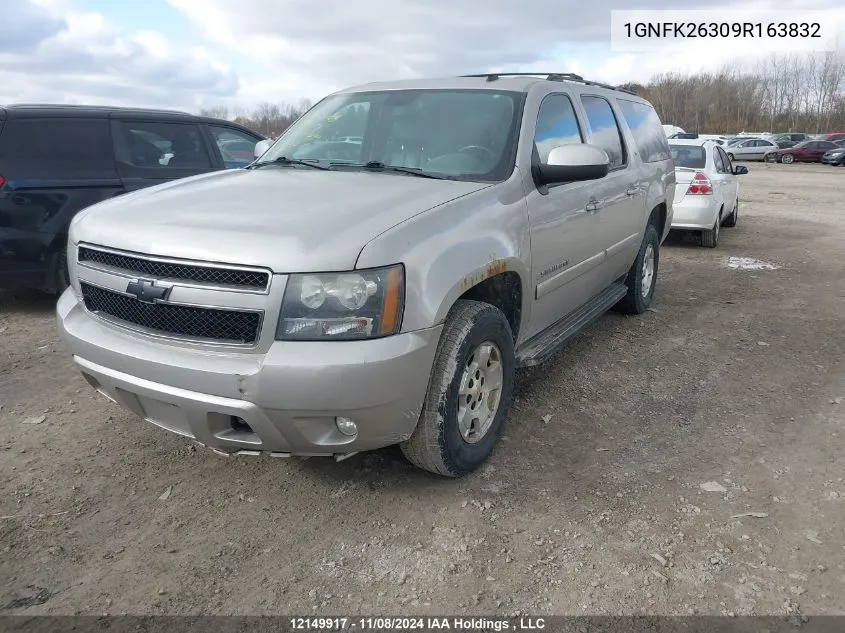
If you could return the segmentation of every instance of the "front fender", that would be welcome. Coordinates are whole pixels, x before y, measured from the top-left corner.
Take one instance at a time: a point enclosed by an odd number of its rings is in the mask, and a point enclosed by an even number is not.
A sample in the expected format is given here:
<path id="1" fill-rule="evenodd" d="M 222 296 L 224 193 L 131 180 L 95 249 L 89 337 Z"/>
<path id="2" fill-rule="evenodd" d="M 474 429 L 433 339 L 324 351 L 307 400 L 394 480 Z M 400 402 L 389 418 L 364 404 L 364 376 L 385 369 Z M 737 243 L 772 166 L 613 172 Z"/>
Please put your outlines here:
<path id="1" fill-rule="evenodd" d="M 402 331 L 410 331 L 432 327 L 443 322 L 455 301 L 472 287 L 495 275 L 511 271 L 520 276 L 522 289 L 521 312 L 524 323 L 530 315 L 530 246 L 527 211 L 521 181 L 517 177 L 496 184 L 420 214 L 378 236 L 364 247 L 356 264 L 357 268 L 377 267 L 401 262 L 405 265 L 406 292 Z"/>

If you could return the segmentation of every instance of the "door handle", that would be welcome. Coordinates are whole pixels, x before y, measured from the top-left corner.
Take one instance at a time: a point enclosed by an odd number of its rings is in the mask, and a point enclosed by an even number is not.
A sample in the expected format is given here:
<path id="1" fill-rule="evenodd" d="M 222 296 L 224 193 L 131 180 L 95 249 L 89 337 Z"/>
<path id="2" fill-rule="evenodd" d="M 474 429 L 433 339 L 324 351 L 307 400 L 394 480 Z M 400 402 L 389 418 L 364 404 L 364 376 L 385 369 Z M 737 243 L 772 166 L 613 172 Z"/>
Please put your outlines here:
<path id="1" fill-rule="evenodd" d="M 639 187 L 635 186 L 631 186 L 633 187 L 629 187 L 626 191 L 626 195 L 629 196 L 633 196 L 638 194 L 639 192 Z"/>
<path id="2" fill-rule="evenodd" d="M 600 201 L 592 200 L 587 203 L 585 208 L 587 212 L 597 212 L 601 208 L 602 204 Z"/>

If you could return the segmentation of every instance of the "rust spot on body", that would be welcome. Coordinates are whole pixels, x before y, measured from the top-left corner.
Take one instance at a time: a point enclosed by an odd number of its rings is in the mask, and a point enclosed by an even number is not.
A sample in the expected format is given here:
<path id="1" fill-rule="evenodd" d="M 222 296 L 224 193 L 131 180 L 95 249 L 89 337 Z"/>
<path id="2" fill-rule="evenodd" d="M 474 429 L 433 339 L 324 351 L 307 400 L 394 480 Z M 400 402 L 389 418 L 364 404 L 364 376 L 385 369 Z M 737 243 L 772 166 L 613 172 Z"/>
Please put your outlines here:
<path id="1" fill-rule="evenodd" d="M 503 273 L 507 271 L 507 265 L 505 261 L 500 259 L 492 258 L 482 271 L 465 276 L 462 281 L 462 288 L 466 290 L 490 278 Z"/>

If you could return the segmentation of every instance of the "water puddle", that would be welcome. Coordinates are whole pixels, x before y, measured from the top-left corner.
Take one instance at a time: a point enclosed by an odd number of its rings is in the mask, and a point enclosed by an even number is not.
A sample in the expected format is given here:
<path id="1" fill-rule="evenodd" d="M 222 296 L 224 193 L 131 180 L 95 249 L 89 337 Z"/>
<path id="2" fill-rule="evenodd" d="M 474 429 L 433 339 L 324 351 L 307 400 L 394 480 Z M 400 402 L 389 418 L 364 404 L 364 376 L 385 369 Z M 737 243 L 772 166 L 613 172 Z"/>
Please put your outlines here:
<path id="1" fill-rule="evenodd" d="M 780 268 L 778 265 L 768 262 L 748 257 L 740 257 L 732 256 L 727 258 L 726 265 L 730 268 L 744 270 L 776 270 Z"/>

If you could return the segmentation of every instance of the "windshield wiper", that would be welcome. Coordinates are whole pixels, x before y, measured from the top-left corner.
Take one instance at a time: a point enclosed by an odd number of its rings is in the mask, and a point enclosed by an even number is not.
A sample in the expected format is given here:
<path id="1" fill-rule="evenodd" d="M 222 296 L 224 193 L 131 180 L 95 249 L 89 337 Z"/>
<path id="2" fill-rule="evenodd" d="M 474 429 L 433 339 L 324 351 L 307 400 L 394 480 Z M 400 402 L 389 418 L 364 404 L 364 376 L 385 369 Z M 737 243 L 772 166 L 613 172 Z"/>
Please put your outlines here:
<path id="1" fill-rule="evenodd" d="M 421 170 L 421 168 L 407 167 L 388 165 L 380 161 L 370 161 L 362 165 L 357 165 L 353 164 L 349 166 L 362 167 L 369 170 L 384 171 L 388 171 L 398 173 L 402 173 L 424 178 L 437 179 L 448 179 L 447 177 L 435 175 Z"/>
<path id="2" fill-rule="evenodd" d="M 322 165 L 307 160 L 293 159 L 283 156 L 267 161 L 261 161 L 252 165 L 252 167 L 258 167 L 264 165 L 276 164 L 295 165 L 301 165 L 323 170 L 330 170 L 331 166 Z"/>

